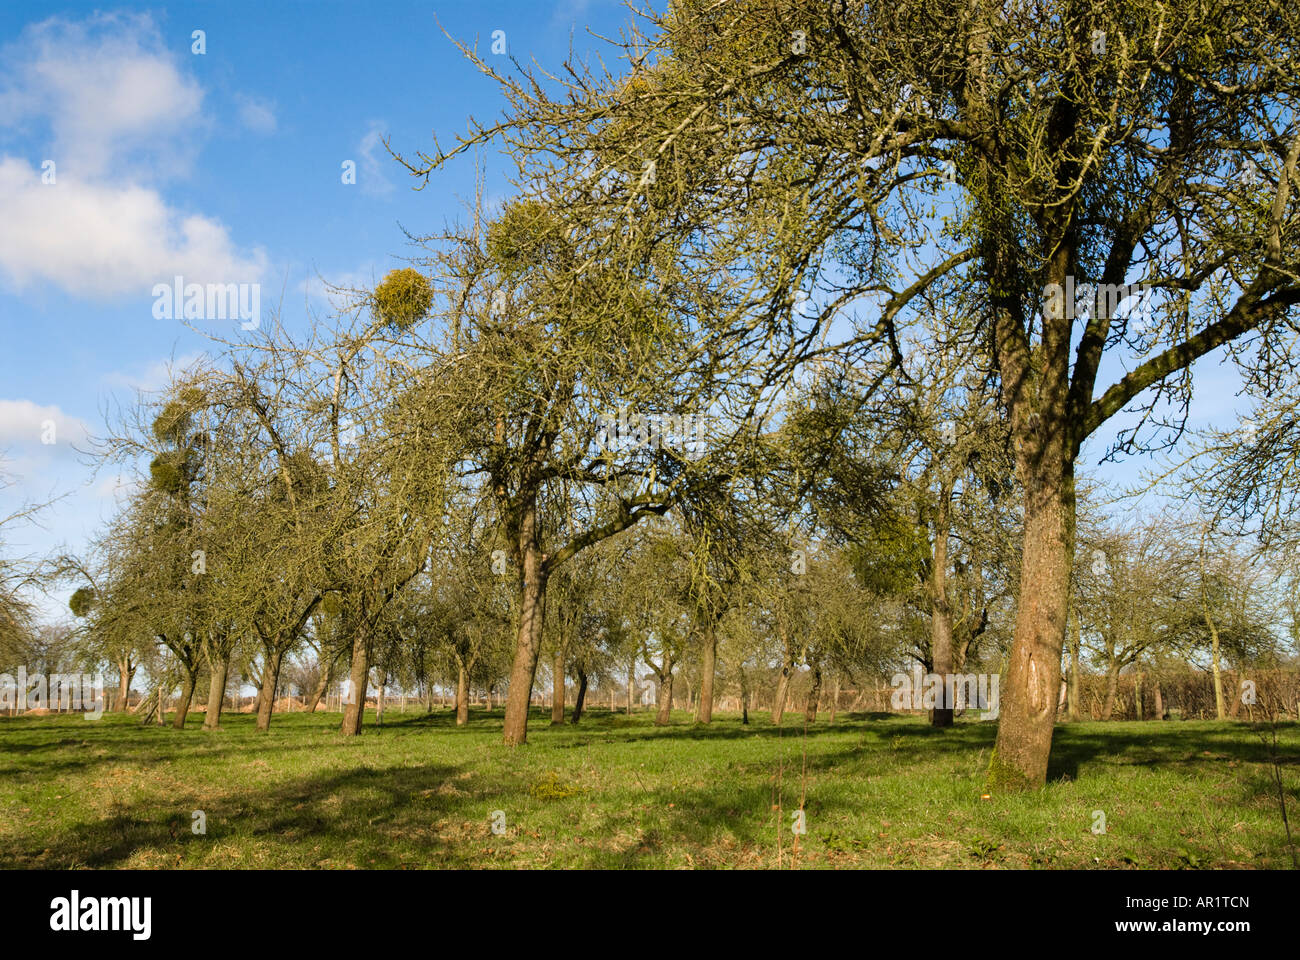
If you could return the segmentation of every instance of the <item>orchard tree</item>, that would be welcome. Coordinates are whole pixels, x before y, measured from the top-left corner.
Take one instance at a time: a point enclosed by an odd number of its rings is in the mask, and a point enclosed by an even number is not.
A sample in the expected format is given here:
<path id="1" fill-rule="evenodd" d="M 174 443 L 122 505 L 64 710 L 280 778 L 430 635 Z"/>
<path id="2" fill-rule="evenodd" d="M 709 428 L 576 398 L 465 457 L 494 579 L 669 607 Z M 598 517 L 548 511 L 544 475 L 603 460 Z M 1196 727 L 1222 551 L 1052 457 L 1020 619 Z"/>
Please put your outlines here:
<path id="1" fill-rule="evenodd" d="M 617 166 L 655 171 L 661 203 L 697 227 L 729 218 L 751 242 L 751 269 L 789 321 L 803 292 L 829 307 L 853 303 L 865 292 L 881 290 L 865 326 L 898 362 L 898 330 L 916 318 L 905 309 L 914 292 L 958 274 L 980 293 L 979 330 L 997 366 L 997 390 L 1008 420 L 1023 500 L 1022 560 L 1014 635 L 989 779 L 994 789 L 1036 788 L 1045 782 L 1055 716 L 1075 541 L 1075 473 L 1082 443 L 1122 410 L 1138 413 L 1120 433 L 1118 447 L 1133 452 L 1178 436 L 1195 360 L 1230 344 L 1236 360 L 1273 348 L 1300 298 L 1294 253 L 1300 221 L 1296 183 L 1300 146 L 1300 12 L 1281 2 L 1174 0 L 1108 3 L 905 0 L 884 6 L 851 0 L 809 6 L 789 0 L 676 0 L 625 41 L 631 77 L 593 76 L 579 64 L 565 89 L 528 78 L 499 77 L 514 109 L 499 125 L 472 128 L 453 151 L 499 136 L 515 150 L 546 153 L 578 182 L 594 165 L 598 182 Z M 832 314 L 822 309 L 816 333 L 830 333 Z M 829 348 L 810 336 L 804 356 Z M 1113 368 L 1127 371 L 1108 384 L 1100 376 Z"/>
<path id="2" fill-rule="evenodd" d="M 490 561 L 496 571 L 507 566 L 517 586 L 518 633 L 508 689 L 504 736 L 511 746 L 525 742 L 529 703 L 543 641 L 547 588 L 555 572 L 583 551 L 734 476 L 756 440 L 745 416 L 752 391 L 738 385 L 737 334 L 710 326 L 711 317 L 731 315 L 734 282 L 699 280 L 674 267 L 672 255 L 588 218 L 589 207 L 561 204 L 547 197 L 523 196 L 490 222 L 475 213 L 469 229 L 425 240 L 430 252 L 428 271 L 438 284 L 432 333 L 415 332 L 424 359 L 405 396 L 422 424 L 455 440 L 458 479 L 499 523 L 504 543 Z"/>

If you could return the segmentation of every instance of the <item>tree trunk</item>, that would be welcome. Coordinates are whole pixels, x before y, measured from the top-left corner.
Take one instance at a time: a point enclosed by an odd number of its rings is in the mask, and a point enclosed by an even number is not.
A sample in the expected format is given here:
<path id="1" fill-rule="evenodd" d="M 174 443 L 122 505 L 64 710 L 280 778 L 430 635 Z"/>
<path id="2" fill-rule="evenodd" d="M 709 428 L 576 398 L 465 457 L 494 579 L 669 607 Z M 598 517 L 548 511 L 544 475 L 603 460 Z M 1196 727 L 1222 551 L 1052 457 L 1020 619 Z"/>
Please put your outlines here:
<path id="1" fill-rule="evenodd" d="M 1225 705 L 1221 672 L 1220 639 L 1216 624 L 1210 612 L 1206 579 L 1206 558 L 1205 535 L 1203 531 L 1200 552 L 1201 600 L 1203 615 L 1211 635 L 1212 671 L 1216 710 L 1216 718 L 1222 721 L 1225 717 Z"/>
<path id="2" fill-rule="evenodd" d="M 386 676 L 378 681 L 376 721 L 378 725 L 382 725 L 385 708 Z"/>
<path id="3" fill-rule="evenodd" d="M 770 713 L 770 722 L 774 725 L 780 725 L 782 722 L 788 687 L 788 676 L 783 668 L 773 695 L 773 701 Z"/>
<path id="4" fill-rule="evenodd" d="M 742 664 L 739 668 L 739 675 L 741 690 L 741 701 L 742 725 L 749 725 L 749 720 L 748 713 L 749 691 L 747 677 Z"/>
<path id="5" fill-rule="evenodd" d="M 349 682 L 350 702 L 344 704 L 344 714 L 341 731 L 344 736 L 355 736 L 361 733 L 364 716 L 365 702 L 367 692 L 370 663 L 370 642 L 369 631 L 364 625 L 357 623 L 353 635 L 352 656 Z"/>
<path id="6" fill-rule="evenodd" d="M 697 723 L 707 724 L 711 723 L 713 709 L 717 643 L 713 620 L 711 614 L 706 621 L 701 656 L 701 684 L 695 718 Z"/>
<path id="7" fill-rule="evenodd" d="M 781 724 L 788 694 L 789 679 L 794 667 L 794 660 L 789 650 L 788 640 L 786 646 L 785 658 L 774 696 L 771 711 L 771 723 L 776 726 Z"/>
<path id="8" fill-rule="evenodd" d="M 529 707 L 541 648 L 546 596 L 546 582 L 541 553 L 535 538 L 535 505 L 526 514 L 525 533 L 521 535 L 521 550 L 522 566 L 519 589 L 520 603 L 520 621 L 506 704 L 503 738 L 508 746 L 523 745 L 526 740 Z"/>
<path id="9" fill-rule="evenodd" d="M 819 664 L 815 662 L 812 666 L 812 684 L 805 707 L 805 722 L 810 725 L 815 723 L 818 711 L 822 682 L 822 672 Z"/>
<path id="10" fill-rule="evenodd" d="M 1026 490 L 1021 577 L 1014 636 L 1003 693 L 1000 698 L 1000 722 L 989 774 L 990 788 L 1012 791 L 1045 786 L 1057 708 L 1061 654 L 1064 643 L 1075 529 L 1075 497 L 1072 461 L 1035 436 L 1031 444 L 1037 448 L 1039 463 L 1023 463 L 1021 471 Z M 1024 446 L 1031 446 L 1030 439 L 1021 439 Z M 1022 449 L 1017 459 L 1028 459 Z M 1052 437 L 1057 445 L 1066 440 Z M 1043 464 L 1054 457 L 1058 462 Z"/>
<path id="11" fill-rule="evenodd" d="M 1225 700 L 1222 680 L 1221 665 L 1220 640 L 1216 625 L 1206 605 L 1205 612 L 1205 618 L 1211 634 L 1212 660 L 1212 672 L 1215 700 L 1216 718 L 1222 721 L 1225 717 Z"/>
<path id="12" fill-rule="evenodd" d="M 259 714 L 261 709 L 262 695 L 267 666 L 265 658 L 258 678 L 257 689 L 252 707 L 252 711 L 254 715 Z"/>
<path id="13" fill-rule="evenodd" d="M 952 612 L 947 593 L 949 522 L 951 484 L 941 481 L 938 492 L 930 583 L 932 670 L 940 678 L 941 690 L 939 699 L 931 713 L 931 726 L 943 728 L 952 727 L 955 704 L 948 701 L 948 679 L 953 671 L 953 627 Z M 952 688 L 955 694 L 955 683 Z"/>
<path id="14" fill-rule="evenodd" d="M 656 726 L 666 725 L 670 722 L 672 702 L 673 674 L 673 664 L 671 655 L 665 654 L 664 661 L 664 671 L 660 675 L 660 680 L 656 694 L 657 715 L 654 722 Z"/>
<path id="15" fill-rule="evenodd" d="M 114 712 L 127 712 L 129 706 L 130 686 L 135 669 L 131 664 L 129 655 L 117 661 L 119 672 L 119 685 L 117 701 L 114 706 Z"/>
<path id="16" fill-rule="evenodd" d="M 284 653 L 282 649 L 274 652 L 267 651 L 263 672 L 261 689 L 259 693 L 256 725 L 256 729 L 264 732 L 269 730 Z"/>
<path id="17" fill-rule="evenodd" d="M 1135 719 L 1139 721 L 1144 719 L 1142 696 L 1142 675 L 1140 667 L 1135 667 Z"/>
<path id="18" fill-rule="evenodd" d="M 838 703 L 840 691 L 840 678 L 838 672 L 834 676 L 832 683 L 831 703 L 829 721 L 832 725 L 835 721 L 838 708 Z"/>
<path id="19" fill-rule="evenodd" d="M 1007 411 L 1023 499 L 1021 564 L 1014 631 L 1004 680 L 1000 686 L 1000 720 L 988 778 L 989 792 L 1034 789 L 1045 785 L 1056 716 L 1061 660 L 1069 602 L 1076 524 L 1075 457 L 1082 442 L 1095 375 L 1084 358 L 1076 372 L 1078 389 L 1072 392 L 1071 367 L 1073 320 L 1065 311 L 1041 309 L 1041 324 L 1027 314 L 1023 290 L 1024 253 L 1014 239 L 1013 206 L 996 186 L 976 201 L 985 226 L 979 255 L 991 306 L 991 333 L 999 371 L 1001 398 Z M 1057 237 L 1040 280 L 1062 285 L 1078 271 L 1079 229 L 1073 207 L 1039 210 L 1049 233 Z M 968 86 L 962 108 L 968 121 L 991 116 L 987 87 L 978 81 Z M 1068 137 L 1071 122 L 1078 117 L 1067 108 L 1054 112 L 1051 136 Z M 990 185 L 999 183 L 1001 172 L 991 168 L 1001 162 L 985 154 L 978 162 Z M 972 50 L 972 68 L 983 71 L 979 53 Z M 1036 344 L 1030 332 L 1037 325 L 1040 333 Z"/>
<path id="20" fill-rule="evenodd" d="M 332 659 L 325 665 L 325 670 L 312 695 L 309 706 L 307 706 L 307 712 L 314 713 L 319 703 L 326 695 L 327 690 L 333 681 L 337 663 L 337 659 Z"/>
<path id="21" fill-rule="evenodd" d="M 228 671 L 228 658 L 210 658 L 210 682 L 203 728 L 209 730 L 218 729 L 225 695 Z"/>
<path id="22" fill-rule="evenodd" d="M 1153 690 L 1155 717 L 1157 719 L 1163 720 L 1165 715 L 1161 688 L 1159 679 L 1153 679 Z"/>
<path id="23" fill-rule="evenodd" d="M 565 696 L 565 661 L 563 644 L 557 644 L 556 649 L 553 655 L 552 671 L 553 675 L 551 726 L 560 725 L 564 723 Z"/>
<path id="24" fill-rule="evenodd" d="M 469 717 L 469 700 L 468 677 L 467 672 L 462 662 L 458 662 L 456 702 L 456 725 L 461 726 L 467 725 Z"/>
<path id="25" fill-rule="evenodd" d="M 588 688 L 588 676 L 580 667 L 577 672 L 579 682 L 575 700 L 574 707 L 571 719 L 571 723 L 575 725 L 579 723 L 584 707 L 585 698 Z"/>
<path id="26" fill-rule="evenodd" d="M 1103 705 L 1101 719 L 1108 722 L 1111 718 L 1116 699 L 1119 665 L 1117 660 L 1112 660 L 1107 672 L 1107 686 L 1105 700 Z"/>
<path id="27" fill-rule="evenodd" d="M 633 704 L 636 692 L 635 664 L 635 660 L 629 665 L 627 687 L 627 697 L 626 714 L 630 716 L 633 711 Z"/>
<path id="28" fill-rule="evenodd" d="M 1071 648 L 1071 662 L 1068 697 L 1068 709 L 1067 716 L 1070 721 L 1078 721 L 1080 717 L 1080 670 L 1081 628 L 1077 611 L 1073 611 L 1072 615 Z"/>
<path id="29" fill-rule="evenodd" d="M 194 672 L 185 668 L 182 683 L 181 695 L 176 705 L 176 710 L 172 725 L 176 729 L 183 729 L 194 692 L 196 678 Z"/>

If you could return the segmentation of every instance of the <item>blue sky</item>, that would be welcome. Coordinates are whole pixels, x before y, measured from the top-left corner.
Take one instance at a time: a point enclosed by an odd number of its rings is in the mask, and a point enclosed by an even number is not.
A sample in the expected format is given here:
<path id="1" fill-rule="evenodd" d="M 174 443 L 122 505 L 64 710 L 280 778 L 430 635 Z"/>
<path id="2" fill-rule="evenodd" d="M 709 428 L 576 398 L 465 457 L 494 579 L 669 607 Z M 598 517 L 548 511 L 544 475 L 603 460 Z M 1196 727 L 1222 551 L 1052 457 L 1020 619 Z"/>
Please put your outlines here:
<path id="1" fill-rule="evenodd" d="M 613 0 L 571 0 L 554 4 L 519 2 L 248 2 L 139 4 L 7 3 L 0 5 L 0 378 L 0 451 L 13 485 L 0 492 L 0 518 L 24 501 L 68 495 L 41 515 L 41 526 L 5 530 L 9 553 L 42 553 L 63 542 L 77 550 L 112 509 L 115 475 L 92 476 L 74 449 L 103 428 L 105 407 L 133 400 L 135 388 L 157 389 L 170 361 L 191 358 L 209 345 L 178 321 L 154 319 L 152 286 L 180 274 L 188 281 L 261 283 L 263 313 L 284 293 L 286 322 L 301 321 L 308 296 L 325 306 L 317 274 L 335 282 L 371 282 L 409 252 L 401 226 L 419 234 L 440 228 L 473 195 L 474 161 L 457 162 L 419 194 L 379 141 L 385 135 L 402 152 L 431 148 L 434 132 L 447 144 L 470 116 L 493 119 L 503 106 L 492 81 L 479 75 L 441 31 L 488 51 L 494 30 L 504 30 L 509 55 L 556 67 L 568 52 L 602 47 L 585 30 L 613 35 L 629 15 Z M 508 192 L 503 157 L 484 155 L 490 197 Z M 342 162 L 356 164 L 356 184 L 342 184 Z M 193 31 L 204 30 L 205 53 L 195 54 Z M 54 422 L 54 444 L 40 442 L 48 421 Z M 54 183 L 40 180 L 52 159 Z"/>
<path id="2" fill-rule="evenodd" d="M 105 409 L 163 384 L 170 360 L 185 362 L 210 345 L 179 322 L 154 318 L 152 287 L 179 274 L 194 282 L 261 283 L 263 312 L 284 293 L 286 322 L 301 322 L 307 298 L 324 307 L 316 274 L 338 283 L 370 284 L 409 252 L 400 225 L 421 234 L 457 217 L 473 191 L 474 161 L 459 161 L 418 194 L 378 141 L 386 135 L 404 154 L 431 147 L 434 132 L 447 144 L 472 115 L 491 120 L 503 107 L 495 86 L 466 62 L 441 30 L 488 50 L 493 31 L 503 30 L 510 55 L 555 69 L 569 51 L 614 53 L 586 32 L 613 36 L 630 15 L 618 0 L 563 0 L 559 2 L 267 2 L 100 6 L 7 1 L 0 8 L 0 448 L 14 485 L 0 492 L 0 519 L 24 501 L 67 495 L 41 517 L 41 525 L 5 531 L 9 552 L 41 554 L 62 543 L 77 550 L 112 511 L 115 475 L 92 475 L 75 450 L 103 428 Z M 1194 413 L 1199 421 L 1230 415 L 1237 379 L 1210 358 Z M 489 199 L 507 193 L 503 158 L 485 154 Z M 356 163 L 356 184 L 341 183 L 341 164 Z M 47 610 L 60 610 L 67 590 L 48 598 Z M 204 53 L 193 52 L 195 30 L 203 30 Z M 53 183 L 42 183 L 47 160 L 53 162 Z M 56 442 L 40 442 L 49 422 Z"/>

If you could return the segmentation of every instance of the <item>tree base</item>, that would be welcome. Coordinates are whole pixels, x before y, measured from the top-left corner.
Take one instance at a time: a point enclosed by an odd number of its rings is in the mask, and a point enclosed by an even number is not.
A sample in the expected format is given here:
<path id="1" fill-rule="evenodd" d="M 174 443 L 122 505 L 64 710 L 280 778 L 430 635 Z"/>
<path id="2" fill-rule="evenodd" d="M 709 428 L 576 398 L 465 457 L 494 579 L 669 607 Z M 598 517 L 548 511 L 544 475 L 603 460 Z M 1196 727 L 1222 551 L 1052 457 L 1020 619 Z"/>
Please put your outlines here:
<path id="1" fill-rule="evenodd" d="M 1000 760 L 995 748 L 990 761 L 986 782 L 986 787 L 989 793 L 1000 793 L 1004 794 L 1028 792 L 1039 789 L 1045 785 L 1024 774 L 1021 770 Z"/>

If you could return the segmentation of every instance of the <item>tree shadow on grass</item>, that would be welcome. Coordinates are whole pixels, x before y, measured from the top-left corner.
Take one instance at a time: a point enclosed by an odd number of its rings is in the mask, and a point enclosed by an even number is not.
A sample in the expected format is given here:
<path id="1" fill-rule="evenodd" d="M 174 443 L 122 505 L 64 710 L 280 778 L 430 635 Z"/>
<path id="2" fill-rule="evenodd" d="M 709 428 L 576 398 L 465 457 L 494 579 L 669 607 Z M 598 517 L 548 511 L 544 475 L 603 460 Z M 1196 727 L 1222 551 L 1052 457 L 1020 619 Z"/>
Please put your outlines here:
<path id="1" fill-rule="evenodd" d="M 1067 778 L 1077 781 L 1082 767 L 1096 764 L 1153 766 L 1198 766 L 1220 762 L 1259 763 L 1268 761 L 1269 751 L 1250 731 L 1246 725 L 1228 725 L 1150 721 L 1142 722 L 1071 724 L 1058 726 L 1054 735 L 1047 777 L 1049 781 Z M 1279 764 L 1288 765 L 1300 764 L 1300 752 L 1282 743 L 1279 747 Z M 1293 740 L 1296 723 L 1278 726 L 1289 729 Z"/>
<path id="2" fill-rule="evenodd" d="M 1257 851 L 1257 855 L 1263 862 L 1259 865 L 1274 869 L 1291 868 L 1300 861 L 1300 786 L 1290 782 L 1295 780 L 1294 773 L 1281 768 L 1282 790 L 1279 796 L 1278 784 L 1271 762 L 1242 777 L 1240 781 L 1240 803 L 1244 806 L 1254 806 L 1266 811 L 1275 826 L 1275 830 L 1267 832 L 1264 848 Z M 1284 822 L 1282 814 L 1284 800 L 1288 819 Z M 1289 826 L 1291 842 L 1286 835 Z"/>
<path id="3" fill-rule="evenodd" d="M 241 796 L 237 789 L 214 796 L 186 794 L 164 804 L 155 797 L 116 806 L 113 816 L 63 827 L 54 842 L 33 842 L 25 849 L 15 849 L 9 867 L 62 868 L 122 868 L 140 851 L 152 851 L 166 859 L 150 866 L 183 866 L 198 846 L 207 850 L 211 845 L 272 837 L 298 845 L 322 841 L 325 855 L 318 859 L 341 862 L 329 864 L 391 868 L 415 865 L 393 848 L 419 849 L 425 852 L 413 858 L 435 866 L 449 844 L 427 830 L 430 823 L 453 812 L 465 792 L 446 788 L 460 769 L 454 766 L 426 764 L 415 766 L 375 768 L 366 766 L 304 778 Z M 203 810 L 206 832 L 200 836 L 192 831 L 194 810 Z M 239 867 L 239 861 L 201 864 L 213 867 Z"/>
<path id="4" fill-rule="evenodd" d="M 610 849 L 583 849 L 584 866 L 629 869 L 658 868 L 664 866 L 664 848 L 691 850 L 702 866 L 723 865 L 732 857 L 769 844 L 775 850 L 777 825 L 770 787 L 761 783 L 720 791 L 715 787 L 692 789 L 658 789 L 647 791 L 623 814 L 612 814 L 601 818 L 598 833 L 604 837 L 635 831 L 636 838 Z"/>
<path id="5" fill-rule="evenodd" d="M 775 862 L 778 830 L 787 851 L 792 843 L 792 815 L 798 807 L 787 800 L 780 811 L 773 809 L 771 786 L 760 782 L 721 789 L 715 785 L 691 789 L 665 788 L 644 791 L 624 812 L 607 814 L 598 821 L 597 835 L 612 837 L 635 832 L 635 839 L 602 849 L 580 846 L 581 866 L 595 868 L 652 869 L 666 866 L 665 850 L 690 851 L 696 866 L 711 867 L 743 865 L 772 866 Z M 860 810 L 858 798 L 851 794 L 824 791 L 809 794 L 804 808 L 808 823 L 825 823 Z M 816 842 L 813 831 L 802 838 L 806 847 Z"/>

